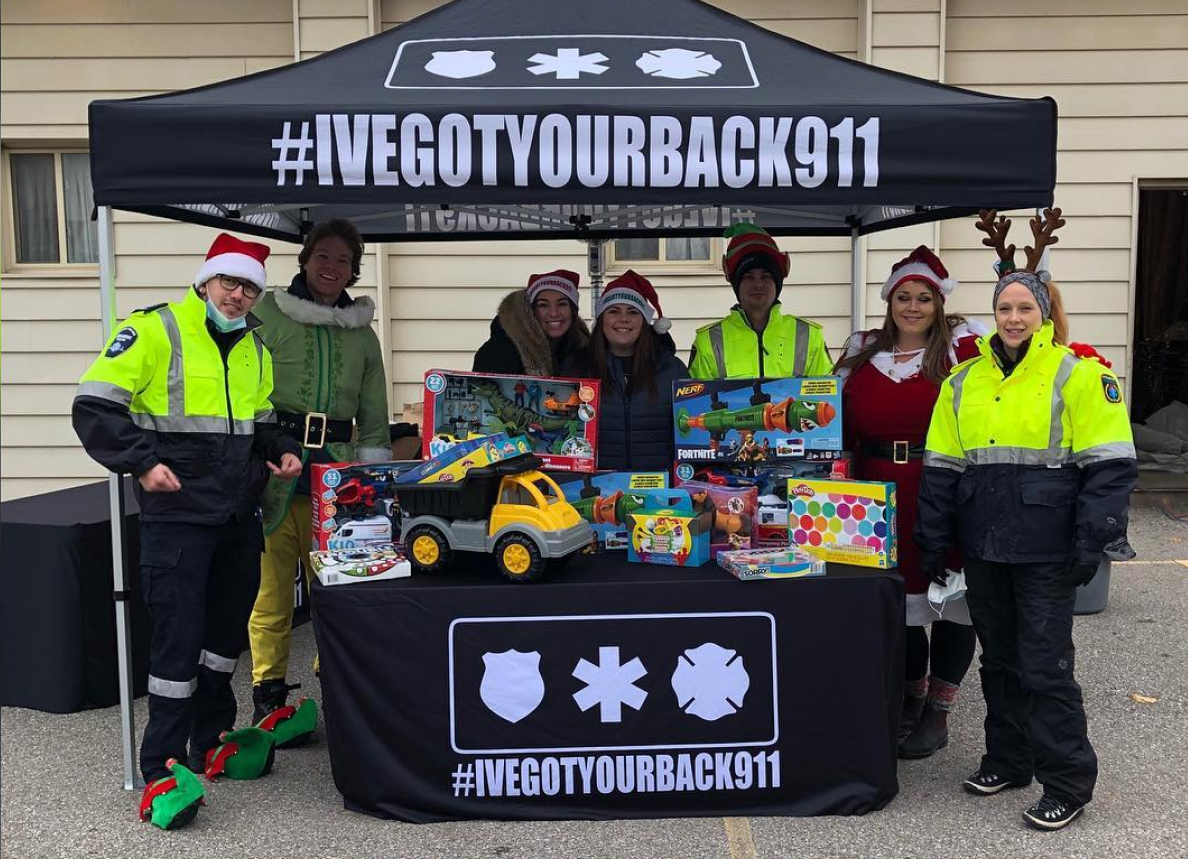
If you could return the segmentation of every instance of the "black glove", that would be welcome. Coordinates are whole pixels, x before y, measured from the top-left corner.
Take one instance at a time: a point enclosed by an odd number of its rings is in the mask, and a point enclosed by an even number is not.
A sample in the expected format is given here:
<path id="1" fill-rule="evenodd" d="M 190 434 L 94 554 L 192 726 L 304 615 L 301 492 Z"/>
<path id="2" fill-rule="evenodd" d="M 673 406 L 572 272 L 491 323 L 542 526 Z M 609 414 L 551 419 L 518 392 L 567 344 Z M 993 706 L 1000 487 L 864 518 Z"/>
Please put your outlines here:
<path id="1" fill-rule="evenodd" d="M 1064 579 L 1067 584 L 1075 587 L 1089 584 L 1096 575 L 1102 558 L 1102 553 L 1080 548 L 1074 548 L 1067 565 L 1064 575 Z"/>
<path id="2" fill-rule="evenodd" d="M 922 562 L 922 571 L 929 581 L 943 587 L 947 582 L 949 573 L 946 567 L 946 553 L 941 551 L 928 551 L 923 553 Z"/>

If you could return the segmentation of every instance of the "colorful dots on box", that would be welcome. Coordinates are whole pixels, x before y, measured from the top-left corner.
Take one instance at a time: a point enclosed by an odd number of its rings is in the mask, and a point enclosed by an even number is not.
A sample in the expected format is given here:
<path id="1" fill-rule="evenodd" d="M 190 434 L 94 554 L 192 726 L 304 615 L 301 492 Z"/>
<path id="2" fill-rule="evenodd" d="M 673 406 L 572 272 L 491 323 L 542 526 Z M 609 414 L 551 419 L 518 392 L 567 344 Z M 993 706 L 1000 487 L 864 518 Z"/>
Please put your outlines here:
<path id="1" fill-rule="evenodd" d="M 828 561 L 883 568 L 894 567 L 898 561 L 895 521 L 895 485 L 889 483 L 827 480 L 795 478 L 788 481 L 790 543 Z"/>

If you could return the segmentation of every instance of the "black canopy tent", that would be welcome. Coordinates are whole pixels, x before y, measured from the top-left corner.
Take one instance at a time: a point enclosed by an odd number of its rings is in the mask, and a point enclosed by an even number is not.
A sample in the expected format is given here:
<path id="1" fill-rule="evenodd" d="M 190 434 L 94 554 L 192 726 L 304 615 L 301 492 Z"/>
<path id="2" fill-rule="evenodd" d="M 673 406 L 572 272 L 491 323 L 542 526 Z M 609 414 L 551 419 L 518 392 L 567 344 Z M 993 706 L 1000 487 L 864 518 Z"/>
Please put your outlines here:
<path id="1" fill-rule="evenodd" d="M 287 67 L 187 91 L 137 99 L 92 102 L 89 113 L 92 178 L 99 219 L 104 324 L 115 326 L 111 209 L 115 208 L 297 243 L 313 223 L 333 217 L 353 219 L 368 241 L 716 236 L 729 224 L 752 219 L 777 235 L 859 235 L 967 214 L 984 207 L 1006 209 L 1051 206 L 1056 172 L 1056 104 L 1049 98 L 1028 100 L 978 94 L 847 60 L 764 29 L 697 0 L 604 0 L 598 4 L 537 0 L 456 0 L 401 27 Z M 134 786 L 133 733 L 125 609 L 117 611 L 123 686 L 125 786 Z M 865 291 L 855 264 L 852 289 L 856 325 L 865 317 Z M 114 538 L 116 595 L 125 594 L 119 533 Z M 121 483 L 112 478 L 113 523 L 120 523 Z"/>

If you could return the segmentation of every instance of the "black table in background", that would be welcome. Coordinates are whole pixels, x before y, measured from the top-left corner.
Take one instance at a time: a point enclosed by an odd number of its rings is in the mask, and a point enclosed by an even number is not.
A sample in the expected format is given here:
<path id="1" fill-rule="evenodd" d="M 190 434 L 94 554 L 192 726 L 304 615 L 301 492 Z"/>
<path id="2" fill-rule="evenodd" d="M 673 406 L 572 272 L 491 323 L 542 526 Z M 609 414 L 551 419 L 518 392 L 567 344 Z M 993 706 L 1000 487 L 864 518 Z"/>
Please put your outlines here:
<path id="1" fill-rule="evenodd" d="M 118 704 L 119 698 L 108 483 L 103 482 L 2 503 L 0 507 L 0 704 L 60 713 Z M 138 509 L 127 480 L 126 545 L 132 606 L 130 631 L 135 695 L 145 694 L 148 669 L 149 618 L 139 592 Z"/>
<path id="2" fill-rule="evenodd" d="M 739 582 L 713 565 L 691 570 L 628 564 L 622 554 L 578 557 L 534 584 L 504 583 L 483 556 L 460 556 L 453 574 L 326 587 L 314 582 L 312 602 L 332 774 L 349 810 L 415 822 L 467 819 L 594 819 L 683 816 L 853 814 L 881 808 L 897 794 L 896 740 L 903 676 L 903 587 L 896 574 L 834 565 L 825 578 Z M 617 715 L 595 704 L 583 712 L 577 699 L 591 676 L 572 674 L 582 659 L 602 667 L 602 647 L 615 666 L 639 657 L 646 674 L 634 682 L 646 695 L 639 710 L 624 703 Z M 678 765 L 683 753 L 693 766 L 694 790 L 658 791 L 663 757 Z M 680 701 L 674 683 L 679 665 L 698 662 L 694 702 Z M 610 793 L 597 789 L 598 767 L 623 769 Z M 750 682 L 740 702 L 737 670 L 729 654 L 737 651 Z M 725 777 L 718 763 L 751 773 L 749 788 Z M 593 766 L 594 788 L 582 793 L 581 766 Z M 733 688 L 722 716 L 712 710 L 727 686 Z M 490 796 L 492 784 L 503 785 L 505 796 Z M 767 786 L 757 785 L 761 767 Z"/>

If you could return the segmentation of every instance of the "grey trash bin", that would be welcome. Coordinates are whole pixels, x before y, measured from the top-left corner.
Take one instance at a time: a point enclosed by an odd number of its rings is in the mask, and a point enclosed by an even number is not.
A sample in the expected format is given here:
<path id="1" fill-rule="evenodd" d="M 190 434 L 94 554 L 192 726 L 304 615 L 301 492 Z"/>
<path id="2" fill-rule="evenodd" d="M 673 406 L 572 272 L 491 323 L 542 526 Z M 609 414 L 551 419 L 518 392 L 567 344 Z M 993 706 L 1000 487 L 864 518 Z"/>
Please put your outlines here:
<path id="1" fill-rule="evenodd" d="M 1111 564 L 1111 560 L 1107 557 L 1103 557 L 1100 563 L 1097 574 L 1088 584 L 1078 587 L 1074 607 L 1074 615 L 1086 615 L 1099 613 L 1107 607 Z"/>

